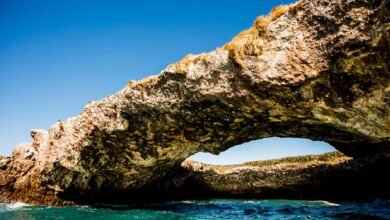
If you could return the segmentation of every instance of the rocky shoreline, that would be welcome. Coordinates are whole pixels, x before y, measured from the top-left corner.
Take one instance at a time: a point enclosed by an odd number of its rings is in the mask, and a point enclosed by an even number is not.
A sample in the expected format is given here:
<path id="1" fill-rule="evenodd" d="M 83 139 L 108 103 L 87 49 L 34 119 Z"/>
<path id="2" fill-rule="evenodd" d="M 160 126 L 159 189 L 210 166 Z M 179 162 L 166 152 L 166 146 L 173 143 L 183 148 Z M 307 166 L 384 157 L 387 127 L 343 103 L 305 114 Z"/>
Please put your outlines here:
<path id="1" fill-rule="evenodd" d="M 386 170 L 390 156 L 390 0 L 302 0 L 293 5 L 277 7 L 266 17 L 258 17 L 251 28 L 240 33 L 232 41 L 212 52 L 198 55 L 190 55 L 163 70 L 157 75 L 137 82 L 131 81 L 119 92 L 102 100 L 90 102 L 78 116 L 56 123 L 47 130 L 31 130 L 32 142 L 16 146 L 11 157 L 0 157 L 0 201 L 5 202 L 20 201 L 35 204 L 62 205 L 93 202 L 117 196 L 117 200 L 128 201 L 158 196 L 152 193 L 166 183 L 170 185 L 165 179 L 180 171 L 184 176 L 183 194 L 218 195 L 257 195 L 267 197 L 309 197 L 313 195 L 331 196 L 334 188 L 336 195 L 347 198 L 364 197 L 378 194 L 388 197 L 388 190 L 381 185 L 387 175 Z M 274 175 L 244 169 L 237 173 L 221 174 L 212 171 L 204 173 L 196 169 L 196 163 L 180 166 L 188 157 L 198 152 L 208 152 L 217 154 L 241 143 L 267 137 L 299 137 L 328 142 L 341 152 L 355 159 L 339 164 L 328 171 L 330 164 L 313 168 L 303 168 L 297 165 L 297 170 L 289 169 L 279 174 L 282 180 L 279 191 L 272 188 L 276 183 Z M 289 177 L 305 180 L 291 186 Z M 304 177 L 305 172 L 321 175 L 312 179 Z M 185 178 L 190 173 L 196 177 Z M 237 185 L 237 179 L 245 183 Z M 262 178 L 269 182 L 263 185 Z M 329 182 L 334 177 L 336 184 Z M 183 177 L 175 176 L 179 182 Z"/>
<path id="2" fill-rule="evenodd" d="M 170 182 L 171 192 L 175 192 L 179 195 L 186 195 L 191 198 L 192 197 L 206 198 L 210 197 L 264 199 L 292 199 L 339 200 L 360 200 L 378 198 L 389 198 L 390 192 L 388 186 L 390 183 L 386 174 L 389 164 L 386 160 L 382 161 L 369 161 L 357 160 L 346 156 L 338 152 L 334 152 L 316 156 L 308 156 L 292 157 L 274 160 L 259 161 L 230 166 L 215 166 L 189 161 L 184 162 L 182 166 L 181 171 L 174 175 Z"/>
<path id="3" fill-rule="evenodd" d="M 358 200 L 369 200 L 381 198 L 390 198 L 390 191 L 388 186 L 390 181 L 387 175 L 387 169 L 390 165 L 387 160 L 357 160 L 346 156 L 339 152 L 333 152 L 320 155 L 314 155 L 291 157 L 271 160 L 247 162 L 243 164 L 223 166 L 205 164 L 194 161 L 184 161 L 179 168 L 174 170 L 164 178 L 141 188 L 136 191 L 114 193 L 110 192 L 104 192 L 81 194 L 77 191 L 61 194 L 56 201 L 61 201 L 60 205 L 85 204 L 101 206 L 103 204 L 118 204 L 141 205 L 145 203 L 178 200 L 186 200 L 220 198 L 243 199 L 294 199 L 339 201 Z"/>
<path id="4" fill-rule="evenodd" d="M 135 191 L 124 191 L 115 193 L 109 192 L 91 192 L 87 194 L 81 194 L 77 191 L 70 191 L 58 194 L 54 193 L 50 194 L 33 193 L 33 191 L 23 197 L 20 192 L 25 193 L 24 188 L 20 191 L 8 189 L 4 190 L 5 184 L 11 183 L 13 179 L 0 179 L 0 198 L 0 202 L 7 203 L 18 201 L 22 201 L 34 204 L 61 205 L 86 204 L 92 205 L 107 204 L 141 204 L 169 200 L 185 200 L 219 198 L 250 199 L 307 199 L 340 201 L 349 200 L 367 200 L 381 198 L 390 198 L 390 181 L 387 174 L 387 170 L 390 165 L 389 160 L 378 160 L 354 159 L 339 152 L 333 152 L 320 155 L 314 155 L 291 157 L 271 160 L 247 162 L 243 164 L 222 166 L 206 164 L 194 161 L 185 161 L 164 178 L 143 187 Z M 9 158 L 1 157 L 0 162 L 0 169 L 4 169 L 4 162 Z"/>

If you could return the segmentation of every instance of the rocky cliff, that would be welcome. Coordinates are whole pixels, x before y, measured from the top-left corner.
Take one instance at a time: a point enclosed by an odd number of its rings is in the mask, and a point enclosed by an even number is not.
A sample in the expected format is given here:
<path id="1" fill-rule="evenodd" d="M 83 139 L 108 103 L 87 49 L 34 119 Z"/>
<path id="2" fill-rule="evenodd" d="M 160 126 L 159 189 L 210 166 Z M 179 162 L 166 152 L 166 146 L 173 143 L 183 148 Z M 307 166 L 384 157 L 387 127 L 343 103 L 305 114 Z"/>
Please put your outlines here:
<path id="1" fill-rule="evenodd" d="M 330 200 L 344 200 L 389 197 L 390 193 L 389 187 L 390 181 L 386 173 L 390 164 L 389 160 L 375 160 L 353 159 L 338 152 L 331 152 L 323 155 L 292 157 L 274 160 L 247 162 L 239 165 L 219 166 L 204 164 L 192 161 L 184 161 L 182 166 L 158 186 L 159 188 L 150 189 L 155 195 L 160 193 L 162 198 L 167 197 L 167 192 L 171 197 L 184 199 L 191 198 L 203 199 L 213 197 L 233 198 L 266 199 L 274 198 Z"/>
<path id="2" fill-rule="evenodd" d="M 129 197 L 143 187 L 154 184 L 177 168 L 190 155 L 202 151 L 216 154 L 238 144 L 257 139 L 274 136 L 285 137 L 300 137 L 326 141 L 347 155 L 356 158 L 388 158 L 390 154 L 390 57 L 390 2 L 386 0 L 302 0 L 294 5 L 278 7 L 266 17 L 258 17 L 251 28 L 241 33 L 226 45 L 212 52 L 199 55 L 189 55 L 177 63 L 169 66 L 158 75 L 136 82 L 132 81 L 121 91 L 100 101 L 90 102 L 78 116 L 55 124 L 47 130 L 35 130 L 31 131 L 32 143 L 17 145 L 11 157 L 0 157 L 0 200 L 7 201 L 19 200 L 32 203 L 60 204 L 73 203 L 72 194 L 78 197 L 116 193 L 126 193 Z"/>

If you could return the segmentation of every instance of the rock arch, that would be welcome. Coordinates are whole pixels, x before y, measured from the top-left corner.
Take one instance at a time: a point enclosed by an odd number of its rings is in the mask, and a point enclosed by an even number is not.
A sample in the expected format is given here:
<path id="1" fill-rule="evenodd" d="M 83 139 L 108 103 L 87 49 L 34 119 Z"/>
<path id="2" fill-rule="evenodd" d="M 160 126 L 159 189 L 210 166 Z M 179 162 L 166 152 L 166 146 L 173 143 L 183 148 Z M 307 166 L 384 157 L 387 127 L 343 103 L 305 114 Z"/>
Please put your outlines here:
<path id="1" fill-rule="evenodd" d="M 158 75 L 138 82 L 131 82 L 119 92 L 100 101 L 90 102 L 78 116 L 55 124 L 48 131 L 36 130 L 32 131 L 33 143 L 16 147 L 12 158 L 4 159 L 5 169 L 3 175 L 16 175 L 14 182 L 2 184 L 6 187 L 20 186 L 16 191 L 29 187 L 34 189 L 38 198 L 26 196 L 25 200 L 43 202 L 56 200 L 51 197 L 63 192 L 74 191 L 82 193 L 136 190 L 163 177 L 189 156 L 200 151 L 218 153 L 238 144 L 257 139 L 274 136 L 283 137 L 298 137 L 327 141 L 343 153 L 355 157 L 388 157 L 390 150 L 390 75 L 389 59 L 390 43 L 389 3 L 385 0 L 349 0 L 343 2 L 332 0 L 325 4 L 319 0 L 309 1 L 304 0 L 286 9 L 279 16 L 270 18 L 265 27 L 260 28 L 256 25 L 233 40 L 232 46 L 221 48 L 206 54 L 188 56 L 180 62 L 169 66 Z M 17 166 L 24 161 L 33 161 L 28 170 Z M 247 48 L 261 48 L 261 53 L 255 53 Z M 48 193 L 42 197 L 42 189 Z M 10 198 L 13 194 L 3 194 Z"/>

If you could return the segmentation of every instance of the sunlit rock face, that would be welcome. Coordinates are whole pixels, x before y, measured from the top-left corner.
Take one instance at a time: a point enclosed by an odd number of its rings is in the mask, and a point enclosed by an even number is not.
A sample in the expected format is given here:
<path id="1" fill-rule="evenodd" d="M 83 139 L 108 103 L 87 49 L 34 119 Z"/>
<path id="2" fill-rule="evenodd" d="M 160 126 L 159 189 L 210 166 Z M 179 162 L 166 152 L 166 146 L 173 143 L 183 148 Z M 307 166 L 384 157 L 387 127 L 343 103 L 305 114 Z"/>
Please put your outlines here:
<path id="1" fill-rule="evenodd" d="M 388 0 L 353 0 L 339 1 L 303 0 L 275 16 L 270 16 L 265 25 L 254 25 L 249 32 L 239 35 L 229 47 L 223 47 L 207 54 L 191 55 L 161 71 L 159 75 L 137 82 L 132 81 L 121 91 L 100 101 L 90 102 L 78 116 L 55 124 L 48 131 L 36 130 L 31 131 L 32 143 L 17 147 L 11 158 L 0 158 L 0 184 L 1 200 L 21 200 L 34 203 L 64 204 L 59 195 L 75 192 L 79 195 L 133 191 L 159 180 L 192 154 L 203 151 L 217 154 L 233 146 L 252 140 L 274 136 L 285 137 L 300 137 L 326 141 L 348 156 L 368 158 L 390 157 L 390 16 Z"/>

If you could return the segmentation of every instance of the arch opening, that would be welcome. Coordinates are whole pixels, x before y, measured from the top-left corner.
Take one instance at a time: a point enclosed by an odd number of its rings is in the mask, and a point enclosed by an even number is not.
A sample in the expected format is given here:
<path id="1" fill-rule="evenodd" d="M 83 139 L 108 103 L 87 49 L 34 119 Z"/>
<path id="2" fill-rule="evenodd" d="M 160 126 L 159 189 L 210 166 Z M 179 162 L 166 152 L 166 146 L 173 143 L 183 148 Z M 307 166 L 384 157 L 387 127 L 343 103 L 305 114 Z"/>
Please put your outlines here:
<path id="1" fill-rule="evenodd" d="M 315 141 L 303 138 L 288 138 L 272 137 L 252 141 L 234 146 L 225 151 L 221 152 L 218 156 L 207 152 L 199 152 L 191 156 L 187 160 L 199 162 L 214 165 L 235 165 L 249 162 L 258 161 L 278 159 L 289 157 L 312 155 L 317 155 L 337 151 L 333 146 L 326 142 L 322 141 Z"/>

